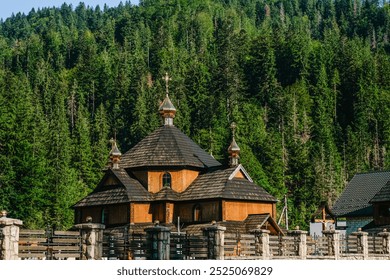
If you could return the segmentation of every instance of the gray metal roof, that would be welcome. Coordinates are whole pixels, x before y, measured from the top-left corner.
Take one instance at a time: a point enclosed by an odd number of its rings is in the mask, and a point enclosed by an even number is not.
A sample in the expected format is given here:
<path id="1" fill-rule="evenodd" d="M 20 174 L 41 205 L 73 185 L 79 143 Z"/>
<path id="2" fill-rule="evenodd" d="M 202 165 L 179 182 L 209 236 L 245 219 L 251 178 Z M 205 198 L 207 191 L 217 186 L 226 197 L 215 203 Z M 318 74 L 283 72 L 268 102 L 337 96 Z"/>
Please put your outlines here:
<path id="1" fill-rule="evenodd" d="M 168 95 L 168 93 L 165 98 L 159 107 L 159 112 L 166 111 L 172 111 L 176 112 L 176 109 L 170 99 Z"/>
<path id="2" fill-rule="evenodd" d="M 381 171 L 383 172 L 361 173 L 355 175 L 347 185 L 343 192 L 336 202 L 332 208 L 332 212 L 338 217 L 355 216 L 373 216 L 373 210 L 372 206 L 370 202 L 379 191 L 389 182 L 390 178 L 390 171 Z"/>
<path id="3" fill-rule="evenodd" d="M 120 167 L 127 168 L 164 167 L 191 167 L 200 169 L 204 169 L 221 166 L 222 165 L 210 155 L 202 149 L 187 136 L 174 126 L 161 126 L 145 138 L 123 155 L 120 163 Z"/>
<path id="4" fill-rule="evenodd" d="M 371 203 L 385 202 L 389 202 L 390 200 L 390 181 L 386 183 L 381 189 L 374 197 L 370 202 Z"/>

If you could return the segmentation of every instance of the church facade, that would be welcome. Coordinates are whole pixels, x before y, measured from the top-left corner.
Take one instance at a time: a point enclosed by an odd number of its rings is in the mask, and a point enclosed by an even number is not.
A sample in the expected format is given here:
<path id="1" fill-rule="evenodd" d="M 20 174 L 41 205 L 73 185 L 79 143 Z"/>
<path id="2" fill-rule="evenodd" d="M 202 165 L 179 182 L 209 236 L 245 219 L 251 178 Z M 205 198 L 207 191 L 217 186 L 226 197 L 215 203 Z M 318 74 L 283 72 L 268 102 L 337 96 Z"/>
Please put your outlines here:
<path id="1" fill-rule="evenodd" d="M 167 93 L 166 98 L 159 107 L 159 111 L 164 121 L 162 125 L 132 148 L 122 155 L 114 141 L 112 141 L 112 149 L 110 153 L 110 166 L 105 172 L 104 176 L 93 192 L 74 205 L 76 223 L 84 222 L 87 217 L 91 217 L 93 222 L 104 223 L 107 227 L 122 226 L 127 224 L 142 228 L 158 220 L 162 224 L 175 228 L 179 226 L 190 229 L 200 225 L 214 221 L 236 230 L 248 231 L 249 227 L 270 229 L 272 233 L 279 233 L 280 229 L 276 223 L 276 199 L 261 187 L 255 184 L 239 161 L 240 149 L 234 138 L 228 150 L 230 157 L 230 166 L 224 166 L 196 144 L 173 124 L 176 110 Z"/>

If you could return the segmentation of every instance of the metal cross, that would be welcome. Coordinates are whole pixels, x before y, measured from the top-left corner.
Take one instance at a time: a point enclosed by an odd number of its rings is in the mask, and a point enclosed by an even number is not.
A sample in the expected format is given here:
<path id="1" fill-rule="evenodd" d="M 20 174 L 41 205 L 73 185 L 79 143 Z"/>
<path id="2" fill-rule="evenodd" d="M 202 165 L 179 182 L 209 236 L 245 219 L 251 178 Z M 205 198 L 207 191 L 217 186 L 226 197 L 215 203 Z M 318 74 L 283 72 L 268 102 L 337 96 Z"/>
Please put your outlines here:
<path id="1" fill-rule="evenodd" d="M 172 80 L 169 76 L 167 72 L 166 71 L 165 77 L 162 78 L 165 80 L 166 84 L 166 93 L 167 95 L 169 91 L 168 86 L 169 81 Z"/>

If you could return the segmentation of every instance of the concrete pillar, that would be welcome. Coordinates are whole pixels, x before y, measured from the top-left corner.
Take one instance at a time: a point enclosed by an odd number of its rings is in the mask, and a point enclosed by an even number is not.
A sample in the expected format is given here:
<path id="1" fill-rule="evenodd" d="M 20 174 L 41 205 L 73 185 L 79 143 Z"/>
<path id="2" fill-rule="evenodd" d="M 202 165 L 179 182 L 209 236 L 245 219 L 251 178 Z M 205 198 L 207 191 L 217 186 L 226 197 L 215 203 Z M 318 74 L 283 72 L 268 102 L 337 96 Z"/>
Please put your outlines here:
<path id="1" fill-rule="evenodd" d="M 255 235 L 255 245 L 256 255 L 262 257 L 262 259 L 266 260 L 270 259 L 270 255 L 269 236 L 270 231 L 269 230 L 259 229 L 255 229 L 250 231 L 250 233 Z"/>
<path id="2" fill-rule="evenodd" d="M 297 256 L 301 257 L 299 258 L 302 259 L 306 259 L 307 255 L 307 242 L 306 244 L 307 238 L 307 233 L 309 232 L 305 231 L 299 230 L 299 227 L 297 225 L 296 230 L 288 231 L 288 235 L 293 236 L 294 236 L 297 253 Z"/>
<path id="3" fill-rule="evenodd" d="M 0 215 L 0 260 L 18 260 L 18 253 L 19 231 L 20 226 L 24 223 L 21 220 L 9 218 L 6 218 L 7 212 L 3 210 Z"/>
<path id="4" fill-rule="evenodd" d="M 146 228 L 145 231 L 147 234 L 147 239 L 150 245 L 151 250 L 149 259 L 156 260 L 170 260 L 170 231 L 168 227 L 160 226 L 157 220 L 154 227 Z"/>
<path id="5" fill-rule="evenodd" d="M 334 256 L 337 261 L 340 257 L 340 235 L 339 231 L 331 229 L 322 231 L 323 235 L 326 237 L 327 241 L 328 252 L 328 256 Z"/>
<path id="6" fill-rule="evenodd" d="M 383 232 L 377 234 L 382 238 L 382 246 L 383 254 L 390 254 L 390 232 L 387 232 L 387 229 L 384 229 Z"/>
<path id="7" fill-rule="evenodd" d="M 359 228 L 357 232 L 354 232 L 351 234 L 357 236 L 357 252 L 358 254 L 362 254 L 363 258 L 364 259 L 368 259 L 368 233 L 361 230 L 361 228 Z"/>
<path id="8" fill-rule="evenodd" d="M 203 233 L 207 238 L 208 242 L 208 259 L 223 260 L 224 258 L 224 233 L 227 227 L 219 226 L 213 221 L 211 225 L 203 228 L 202 227 Z"/>
<path id="9" fill-rule="evenodd" d="M 87 223 L 78 224 L 73 227 L 80 230 L 82 241 L 82 254 L 81 258 L 85 260 L 98 260 L 102 259 L 103 255 L 103 230 L 105 229 L 105 225 L 96 223 L 92 223 L 92 218 L 87 216 Z"/>

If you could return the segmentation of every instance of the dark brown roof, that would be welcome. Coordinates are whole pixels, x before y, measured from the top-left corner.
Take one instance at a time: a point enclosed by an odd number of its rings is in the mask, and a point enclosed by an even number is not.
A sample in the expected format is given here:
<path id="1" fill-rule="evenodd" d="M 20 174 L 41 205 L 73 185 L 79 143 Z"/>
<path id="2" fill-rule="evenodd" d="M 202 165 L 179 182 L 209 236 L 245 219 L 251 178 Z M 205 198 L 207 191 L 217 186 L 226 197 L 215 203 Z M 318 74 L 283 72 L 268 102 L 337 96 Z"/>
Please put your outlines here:
<path id="1" fill-rule="evenodd" d="M 200 169 L 204 169 L 221 166 L 221 164 L 196 144 L 187 136 L 174 126 L 161 126 L 152 133 L 142 140 L 136 145 L 122 156 L 120 165 L 124 168 L 155 167 L 191 167 Z"/>
<path id="2" fill-rule="evenodd" d="M 338 217 L 355 216 L 373 216 L 373 209 L 370 203 L 376 194 L 389 182 L 390 178 L 390 171 L 384 171 L 382 172 L 377 172 L 356 174 L 351 180 L 346 187 L 341 195 L 337 200 L 332 208 L 332 212 Z"/>
<path id="3" fill-rule="evenodd" d="M 90 194 L 75 204 L 73 207 L 80 207 L 89 206 L 104 205 L 126 203 L 133 201 L 151 201 L 152 197 L 150 193 L 136 180 L 130 177 L 125 170 L 121 169 L 109 169 L 101 182 L 104 182 L 107 177 L 112 176 L 116 177 L 118 181 L 118 184 L 107 186 L 101 184 Z"/>
<path id="4" fill-rule="evenodd" d="M 226 227 L 225 233 L 234 233 L 238 232 L 241 233 L 245 233 L 245 225 L 243 221 L 231 221 L 225 222 L 227 221 L 223 222 L 217 222 L 216 225 Z M 192 224 L 187 226 L 182 229 L 182 231 L 187 233 L 188 234 L 200 234 L 203 232 L 203 228 L 211 226 L 211 223 L 203 223 L 199 224 Z"/>
<path id="5" fill-rule="evenodd" d="M 252 182 L 250 178 L 235 178 L 233 175 L 239 170 L 243 170 L 244 174 L 246 172 L 241 165 L 238 166 L 214 171 L 200 175 L 195 180 L 188 188 L 188 189 L 181 194 L 181 200 L 189 200 L 210 199 L 219 198 L 241 200 L 265 201 L 272 202 L 277 202 L 277 199 L 271 195 L 261 187 Z"/>
<path id="6" fill-rule="evenodd" d="M 257 229 L 267 229 L 266 226 L 268 227 L 270 226 L 266 224 L 267 222 L 274 228 L 277 233 L 284 235 L 283 231 L 272 217 L 271 215 L 267 213 L 268 214 L 252 214 L 248 215 L 248 216 L 244 222 L 246 227 L 246 231 L 249 232 L 252 230 Z"/>
<path id="7" fill-rule="evenodd" d="M 254 229 L 264 229 L 266 222 L 267 222 L 274 228 L 276 233 L 284 234 L 281 228 L 277 224 L 275 220 L 268 214 L 251 214 L 243 221 L 220 221 L 216 223 L 216 225 L 226 227 L 225 233 L 240 233 L 242 234 L 247 233 Z M 199 224 L 194 224 L 186 226 L 182 231 L 188 234 L 197 234 L 201 233 L 203 228 L 212 225 L 209 223 L 203 223 Z"/>
<path id="8" fill-rule="evenodd" d="M 170 188 L 168 187 L 164 187 L 157 193 L 153 195 L 153 197 L 154 201 L 175 201 L 179 200 L 179 194 Z"/>
<path id="9" fill-rule="evenodd" d="M 385 202 L 389 202 L 390 200 L 390 182 L 389 180 L 381 189 L 374 197 L 370 202 L 371 203 Z"/>

